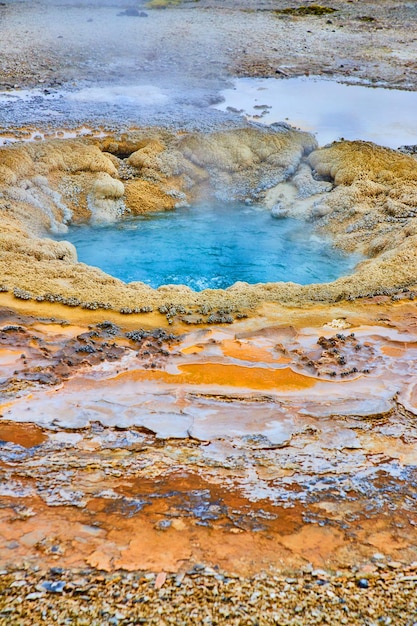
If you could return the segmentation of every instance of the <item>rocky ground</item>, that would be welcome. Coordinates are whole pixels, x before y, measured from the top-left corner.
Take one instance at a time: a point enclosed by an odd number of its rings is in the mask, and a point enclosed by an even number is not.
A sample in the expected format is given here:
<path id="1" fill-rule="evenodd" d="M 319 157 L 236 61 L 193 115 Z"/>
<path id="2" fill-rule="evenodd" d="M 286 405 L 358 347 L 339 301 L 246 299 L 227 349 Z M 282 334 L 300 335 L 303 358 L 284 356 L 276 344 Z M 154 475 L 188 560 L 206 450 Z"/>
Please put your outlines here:
<path id="1" fill-rule="evenodd" d="M 109 1 L 77 3 L 59 2 L 13 2 L 6 0 L 0 8 L 2 33 L 1 50 L 2 87 L 6 89 L 39 85 L 47 89 L 59 84 L 86 81 L 96 82 L 97 78 L 119 80 L 146 76 L 150 79 L 161 75 L 166 81 L 169 75 L 188 80 L 190 85 L 217 85 L 229 76 L 243 75 L 258 76 L 310 74 L 333 74 L 364 81 L 383 81 L 390 85 L 411 88 L 416 85 L 417 71 L 414 52 L 416 7 L 413 2 L 358 0 L 347 2 L 337 0 L 320 3 L 279 0 L 264 0 L 159 2 L 164 10 L 142 0 L 134 3 L 138 15 L 125 13 L 119 3 Z M 300 7 L 312 5 L 331 9 L 328 13 L 315 10 L 299 11 Z"/>
<path id="2" fill-rule="evenodd" d="M 383 625 L 414 626 L 417 615 L 416 595 L 417 565 L 404 569 L 398 566 L 388 567 L 380 562 L 374 573 L 352 572 L 330 574 L 324 571 L 307 568 L 301 572 L 285 574 L 272 572 L 245 579 L 236 574 L 226 574 L 200 565 L 182 575 L 144 573 L 104 575 L 88 569 L 68 571 L 56 566 L 48 571 L 18 571 L 0 575 L 0 625 L 71 624 L 82 626 L 152 624 L 230 624 L 238 626 L 263 626 L 277 624 L 284 626 L 299 626 L 320 624 L 361 625 Z"/>
<path id="3" fill-rule="evenodd" d="M 70 128 L 84 124 L 116 130 L 133 125 L 162 125 L 166 127 L 204 129 L 235 124 L 236 116 L 205 111 L 207 105 L 219 99 L 219 90 L 226 87 L 234 76 L 267 76 L 284 77 L 302 75 L 335 76 L 352 82 L 381 84 L 413 90 L 417 83 L 417 68 L 415 60 L 415 5 L 411 2 L 383 1 L 325 2 L 323 6 L 336 9 L 331 13 L 296 12 L 299 7 L 317 4 L 310 2 L 276 0 L 227 2 L 199 1 L 186 2 L 134 3 L 137 15 L 126 13 L 120 3 L 110 2 L 65 3 L 61 2 L 4 2 L 0 8 L 1 39 L 0 46 L 0 88 L 6 91 L 40 88 L 37 103 L 4 106 L 0 114 L 0 120 L 6 128 L 16 128 L 16 111 L 20 110 L 18 125 L 50 131 L 52 126 Z M 121 84 L 129 89 L 125 97 L 140 85 L 152 86 L 151 94 L 169 91 L 170 97 L 162 106 L 141 109 L 139 113 L 121 111 L 101 97 L 92 111 L 92 104 L 78 101 L 62 104 L 59 92 Z M 155 4 L 166 5 L 161 11 Z"/>

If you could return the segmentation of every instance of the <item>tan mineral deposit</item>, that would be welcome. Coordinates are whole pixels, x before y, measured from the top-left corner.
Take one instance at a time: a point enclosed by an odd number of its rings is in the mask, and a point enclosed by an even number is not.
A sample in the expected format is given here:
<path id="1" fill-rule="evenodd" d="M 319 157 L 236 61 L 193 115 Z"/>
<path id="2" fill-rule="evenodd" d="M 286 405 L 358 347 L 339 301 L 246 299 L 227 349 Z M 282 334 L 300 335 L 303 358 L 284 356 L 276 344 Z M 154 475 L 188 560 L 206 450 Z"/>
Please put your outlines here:
<path id="1" fill-rule="evenodd" d="M 417 620 L 417 427 L 417 154 L 415 134 L 394 148 L 369 140 L 366 133 L 344 139 L 342 131 L 324 146 L 312 128 L 292 122 L 291 113 L 277 123 L 261 123 L 268 110 L 265 87 L 258 87 L 255 122 L 242 110 L 216 108 L 224 91 L 237 79 L 282 81 L 311 76 L 360 86 L 380 94 L 417 91 L 415 2 L 363 0 L 315 2 L 292 0 L 86 2 L 4 1 L 0 11 L 0 625 L 248 624 L 297 626 L 327 624 L 412 626 Z M 188 285 L 126 282 L 79 260 L 76 247 L 64 238 L 76 227 L 116 228 L 128 222 L 215 201 L 227 210 L 254 205 L 277 220 L 291 218 L 312 230 L 312 237 L 360 260 L 351 272 L 330 282 L 235 282 L 226 288 L 195 291 Z"/>

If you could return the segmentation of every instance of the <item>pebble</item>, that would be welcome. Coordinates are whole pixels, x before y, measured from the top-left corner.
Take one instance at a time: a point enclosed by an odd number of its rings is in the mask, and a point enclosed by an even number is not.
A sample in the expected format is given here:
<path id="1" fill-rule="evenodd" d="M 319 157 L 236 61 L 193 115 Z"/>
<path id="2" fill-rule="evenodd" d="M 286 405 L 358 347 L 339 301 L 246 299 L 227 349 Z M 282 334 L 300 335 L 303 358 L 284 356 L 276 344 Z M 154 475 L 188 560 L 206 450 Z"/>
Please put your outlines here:
<path id="1" fill-rule="evenodd" d="M 34 593 L 29 593 L 25 598 L 25 600 L 37 600 L 43 597 L 44 595 L 43 593 L 39 592 L 32 592 Z"/>
<path id="2" fill-rule="evenodd" d="M 312 571 L 311 574 L 313 577 L 322 578 L 328 578 L 328 572 L 322 569 L 316 569 Z"/>
<path id="3" fill-rule="evenodd" d="M 63 581 L 43 581 L 45 582 L 41 583 L 41 587 L 43 588 L 50 593 L 62 593 L 65 587 L 65 582 Z"/>
<path id="4" fill-rule="evenodd" d="M 357 582 L 357 586 L 362 589 L 368 589 L 369 587 L 369 582 L 368 580 L 364 578 L 360 578 Z"/>
<path id="5" fill-rule="evenodd" d="M 15 580 L 10 586 L 10 587 L 15 588 L 22 587 L 26 585 L 27 584 L 26 580 Z"/>

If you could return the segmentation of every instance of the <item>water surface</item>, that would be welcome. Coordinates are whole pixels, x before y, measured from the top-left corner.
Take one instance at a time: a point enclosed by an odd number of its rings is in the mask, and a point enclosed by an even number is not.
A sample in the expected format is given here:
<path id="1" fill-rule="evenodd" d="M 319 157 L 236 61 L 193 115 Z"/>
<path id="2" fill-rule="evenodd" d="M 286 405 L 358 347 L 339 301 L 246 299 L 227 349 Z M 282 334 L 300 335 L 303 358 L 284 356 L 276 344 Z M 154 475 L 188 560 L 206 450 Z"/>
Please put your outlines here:
<path id="1" fill-rule="evenodd" d="M 85 225 L 71 227 L 65 238 L 76 246 L 79 260 L 97 267 L 126 282 L 141 281 L 155 288 L 165 284 L 184 284 L 197 291 L 209 288 L 225 288 L 240 280 L 249 283 L 289 281 L 305 284 L 331 281 L 351 271 L 359 260 L 357 256 L 347 256 L 313 234 L 311 225 L 294 219 L 274 219 L 268 210 L 257 206 L 206 204 L 126 220 L 116 224 L 95 226 Z"/>
<path id="2" fill-rule="evenodd" d="M 393 148 L 406 144 L 413 144 L 417 142 L 417 92 L 371 86 L 340 83 L 336 81 L 314 77 L 297 77 L 288 79 L 265 78 L 241 78 L 234 80 L 234 88 L 223 91 L 224 102 L 215 106 L 221 110 L 236 109 L 251 119 L 259 120 L 266 124 L 285 121 L 292 125 L 316 134 L 320 146 L 341 138 L 352 140 L 365 140 Z"/>

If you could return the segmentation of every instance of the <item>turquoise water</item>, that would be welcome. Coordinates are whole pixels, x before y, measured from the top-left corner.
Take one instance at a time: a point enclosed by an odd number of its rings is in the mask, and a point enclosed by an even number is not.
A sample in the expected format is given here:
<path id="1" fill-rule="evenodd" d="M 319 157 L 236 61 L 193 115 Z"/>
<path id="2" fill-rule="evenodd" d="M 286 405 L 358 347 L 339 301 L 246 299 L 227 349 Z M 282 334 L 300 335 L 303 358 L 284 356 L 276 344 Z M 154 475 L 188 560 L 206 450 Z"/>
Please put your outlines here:
<path id="1" fill-rule="evenodd" d="M 125 282 L 141 281 L 155 287 L 167 284 L 185 284 L 197 291 L 208 288 L 225 288 L 240 280 L 250 283 L 288 281 L 304 284 L 330 281 L 350 272 L 358 261 L 358 257 L 348 256 L 332 248 L 330 244 L 313 236 L 310 224 L 292 219 L 276 219 L 263 207 L 241 205 L 199 205 L 127 220 L 111 225 L 94 226 L 88 225 L 72 226 L 64 238 L 76 245 L 79 261 L 98 267 Z"/>

